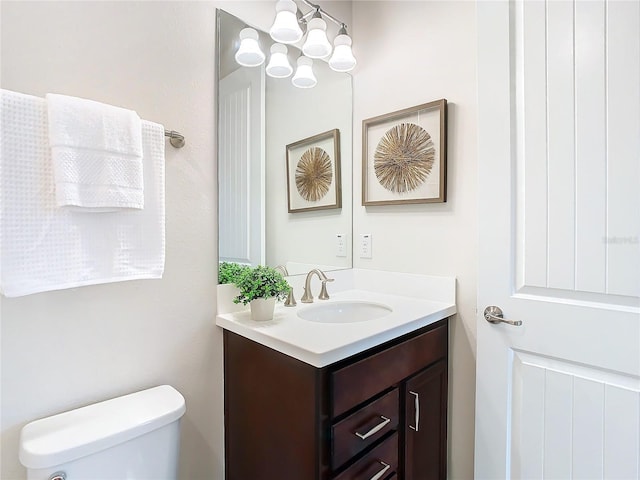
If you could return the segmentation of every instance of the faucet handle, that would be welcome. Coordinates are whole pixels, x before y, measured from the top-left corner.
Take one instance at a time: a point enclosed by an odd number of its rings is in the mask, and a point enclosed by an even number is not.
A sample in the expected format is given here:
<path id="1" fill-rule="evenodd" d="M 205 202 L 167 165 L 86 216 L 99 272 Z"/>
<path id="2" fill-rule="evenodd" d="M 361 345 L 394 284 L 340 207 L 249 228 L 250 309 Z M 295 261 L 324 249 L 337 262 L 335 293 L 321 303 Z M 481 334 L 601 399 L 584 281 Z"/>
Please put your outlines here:
<path id="1" fill-rule="evenodd" d="M 296 300 L 295 300 L 293 288 L 291 287 L 287 296 L 287 298 L 284 303 L 285 307 L 295 307 L 297 304 Z"/>
<path id="2" fill-rule="evenodd" d="M 330 298 L 327 291 L 326 287 L 326 283 L 328 282 L 332 282 L 336 279 L 332 278 L 327 278 L 321 281 L 321 290 L 319 295 L 318 298 L 322 300 L 326 300 Z"/>

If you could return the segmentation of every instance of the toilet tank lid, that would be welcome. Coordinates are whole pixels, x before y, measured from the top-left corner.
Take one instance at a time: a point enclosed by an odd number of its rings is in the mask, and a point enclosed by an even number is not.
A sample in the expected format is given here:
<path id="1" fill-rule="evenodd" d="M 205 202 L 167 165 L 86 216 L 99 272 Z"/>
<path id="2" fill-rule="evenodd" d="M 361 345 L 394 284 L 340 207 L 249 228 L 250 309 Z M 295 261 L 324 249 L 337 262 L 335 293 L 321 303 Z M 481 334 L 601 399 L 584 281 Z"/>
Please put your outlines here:
<path id="1" fill-rule="evenodd" d="M 49 417 L 34 421 L 24 426 L 21 432 L 19 459 L 26 468 L 46 468 L 68 462 L 106 449 L 162 427 L 179 419 L 186 410 L 184 397 L 175 389 L 168 385 L 163 385 L 80 408 Z"/>

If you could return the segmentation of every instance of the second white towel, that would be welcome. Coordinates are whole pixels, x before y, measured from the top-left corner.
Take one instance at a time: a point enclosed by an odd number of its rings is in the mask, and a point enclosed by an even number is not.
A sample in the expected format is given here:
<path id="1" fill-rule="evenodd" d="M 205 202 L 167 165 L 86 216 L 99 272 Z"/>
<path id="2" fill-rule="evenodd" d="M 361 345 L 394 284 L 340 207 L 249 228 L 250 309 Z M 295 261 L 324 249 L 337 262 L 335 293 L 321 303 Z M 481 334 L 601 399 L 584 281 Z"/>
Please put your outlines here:
<path id="1" fill-rule="evenodd" d="M 133 111 L 89 100 L 57 94 L 46 94 L 50 143 L 55 178 L 56 202 L 59 207 L 72 207 L 76 210 L 91 212 L 112 211 L 125 208 L 142 209 L 144 205 L 141 121 L 137 114 Z"/>

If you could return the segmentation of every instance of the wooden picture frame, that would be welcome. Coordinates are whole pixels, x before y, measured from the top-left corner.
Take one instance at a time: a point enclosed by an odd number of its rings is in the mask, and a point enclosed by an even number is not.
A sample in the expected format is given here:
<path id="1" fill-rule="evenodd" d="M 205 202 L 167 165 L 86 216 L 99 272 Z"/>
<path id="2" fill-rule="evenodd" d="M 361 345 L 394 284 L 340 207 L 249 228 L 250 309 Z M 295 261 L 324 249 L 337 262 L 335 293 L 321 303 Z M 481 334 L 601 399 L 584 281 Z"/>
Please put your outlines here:
<path id="1" fill-rule="evenodd" d="M 382 205 L 434 203 L 446 202 L 447 102 L 445 98 L 364 120 L 363 121 L 362 149 L 363 153 L 362 178 L 362 206 Z"/>
<path id="2" fill-rule="evenodd" d="M 288 207 L 288 213 L 341 208 L 340 136 L 337 128 L 296 142 L 286 146 L 287 189 Z"/>

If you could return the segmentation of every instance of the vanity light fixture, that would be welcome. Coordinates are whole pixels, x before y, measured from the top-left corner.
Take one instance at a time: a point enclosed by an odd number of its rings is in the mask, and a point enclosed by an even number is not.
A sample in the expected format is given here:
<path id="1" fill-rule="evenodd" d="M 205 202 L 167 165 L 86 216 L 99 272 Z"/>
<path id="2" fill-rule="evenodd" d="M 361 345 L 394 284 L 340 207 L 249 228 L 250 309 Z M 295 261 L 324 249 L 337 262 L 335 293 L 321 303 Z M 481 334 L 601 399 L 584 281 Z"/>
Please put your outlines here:
<path id="1" fill-rule="evenodd" d="M 300 88 L 312 88 L 317 84 L 317 80 L 312 70 L 313 60 L 309 58 L 304 56 L 300 56 L 297 61 L 297 67 L 296 72 L 292 80 L 293 85 Z"/>
<path id="2" fill-rule="evenodd" d="M 327 24 L 321 17 L 321 15 L 318 8 L 314 14 L 307 27 L 308 28 L 306 40 L 302 48 L 304 55 L 310 58 L 324 58 L 330 55 L 332 50 L 332 47 L 328 40 L 326 32 L 327 28 Z"/>
<path id="3" fill-rule="evenodd" d="M 245 28 L 240 31 L 240 45 L 238 50 L 235 55 L 235 58 L 238 64 L 249 67 L 253 67 L 261 65 L 265 60 L 265 56 L 260 47 L 258 41 L 258 32 L 252 28 Z"/>
<path id="4" fill-rule="evenodd" d="M 276 43 L 272 45 L 270 50 L 271 54 L 269 62 L 265 70 L 267 75 L 276 78 L 284 78 L 288 77 L 293 73 L 293 69 L 289 62 L 287 55 L 288 50 L 286 46 L 280 43 Z"/>
<path id="5" fill-rule="evenodd" d="M 286 44 L 294 44 L 300 42 L 306 33 L 306 37 L 302 46 L 303 55 L 298 60 L 298 67 L 292 81 L 294 85 L 303 88 L 312 88 L 317 82 L 312 70 L 313 59 L 327 60 L 330 68 L 338 72 L 349 72 L 356 66 L 356 60 L 351 49 L 352 41 L 347 32 L 346 25 L 325 11 L 318 5 L 312 3 L 308 0 L 297 0 L 312 9 L 303 15 L 294 0 L 278 0 L 276 7 L 276 17 L 269 31 L 270 36 L 276 43 L 270 47 L 271 56 L 266 69 L 267 75 L 277 78 L 285 78 L 290 76 L 293 70 L 288 61 Z M 265 61 L 265 55 L 260 49 L 257 30 L 246 28 L 240 32 L 241 45 L 235 56 L 237 62 L 244 66 L 259 66 Z M 326 18 L 340 27 L 338 34 L 334 40 L 334 49 L 327 36 Z"/>
<path id="6" fill-rule="evenodd" d="M 276 5 L 276 17 L 272 26 L 269 32 L 271 37 L 278 43 L 289 44 L 296 43 L 301 40 L 303 33 L 297 16 L 298 8 L 296 4 L 293 0 L 279 0 Z"/>
<path id="7" fill-rule="evenodd" d="M 334 51 L 329 61 L 329 65 L 334 71 L 341 72 L 347 72 L 352 70 L 355 66 L 357 62 L 352 52 L 351 46 L 352 42 L 351 38 L 347 34 L 344 24 L 340 29 L 338 34 L 334 40 Z"/>

